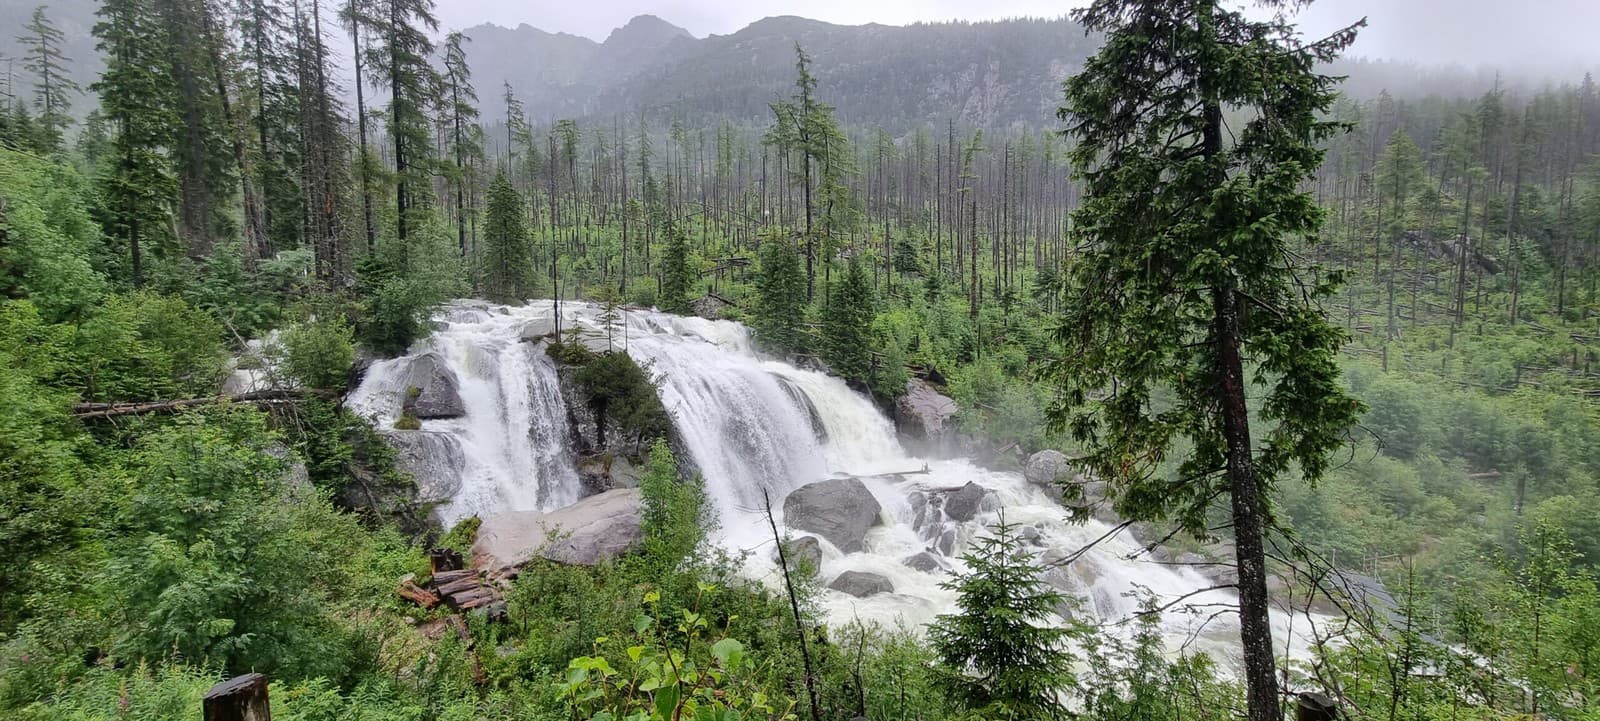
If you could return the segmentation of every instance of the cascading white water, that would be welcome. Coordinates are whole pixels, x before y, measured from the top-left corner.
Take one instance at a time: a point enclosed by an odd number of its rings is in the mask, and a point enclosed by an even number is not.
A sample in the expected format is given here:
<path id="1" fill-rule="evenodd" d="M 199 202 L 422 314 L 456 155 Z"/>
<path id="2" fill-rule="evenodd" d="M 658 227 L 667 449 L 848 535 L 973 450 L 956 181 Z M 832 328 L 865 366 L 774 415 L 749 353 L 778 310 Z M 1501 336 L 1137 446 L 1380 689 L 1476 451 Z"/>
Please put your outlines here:
<path id="1" fill-rule="evenodd" d="M 408 389 L 411 363 L 422 354 L 435 353 L 457 380 L 465 413 L 461 418 L 424 420 L 422 430 L 451 437 L 462 450 L 462 466 L 457 470 L 459 487 L 436 512 L 446 524 L 473 515 L 516 510 L 550 510 L 568 505 L 581 497 L 582 489 L 574 466 L 565 408 L 554 363 L 537 343 L 523 341 L 522 335 L 530 317 L 521 309 L 455 303 L 438 317 L 439 328 L 405 357 L 375 362 L 347 403 L 356 413 L 374 418 L 379 429 L 390 429 L 400 416 Z"/>
<path id="2" fill-rule="evenodd" d="M 862 598 L 825 590 L 822 607 L 833 622 L 863 621 L 918 628 L 954 606 L 954 595 L 940 586 L 949 572 L 915 570 L 904 561 L 927 550 L 941 555 L 941 564 L 959 570 L 961 545 L 1001 518 L 1025 528 L 1045 559 L 1058 558 L 1089 545 L 1111 530 L 1103 522 L 1066 523 L 1064 509 L 1018 474 L 984 469 L 964 460 L 924 460 L 903 452 L 891 422 L 869 401 L 836 378 L 760 357 L 746 327 L 737 324 L 630 309 L 608 325 L 594 304 L 562 302 L 560 326 L 583 331 L 591 347 L 622 349 L 647 366 L 660 384 L 661 397 L 703 478 L 718 516 L 717 540 L 731 550 L 747 551 L 746 572 L 762 580 L 777 583 L 771 536 L 761 509 L 769 497 L 781 523 L 783 498 L 801 485 L 839 475 L 860 477 L 882 507 L 885 522 L 869 531 L 863 550 L 844 554 L 824 540 L 821 575 L 825 580 L 850 569 L 888 577 L 895 591 Z M 554 367 L 539 345 L 524 338 L 553 331 L 554 303 L 538 301 L 517 308 L 458 302 L 441 314 L 439 331 L 412 351 L 440 353 L 460 379 L 465 418 L 423 422 L 424 430 L 447 433 L 459 439 L 465 458 L 460 490 L 440 514 L 447 520 L 494 511 L 556 508 L 578 499 L 583 492 L 573 469 L 567 422 Z M 1169 601 L 1214 585 L 1193 569 L 1161 565 L 1141 556 L 1134 542 L 1115 536 L 1046 574 L 1051 584 L 1082 599 L 1077 613 L 1111 624 L 1132 617 L 1144 595 Z M 1214 646 L 1223 659 L 1235 654 L 1237 621 L 1214 611 L 1234 599 L 1224 591 L 1197 593 L 1162 617 L 1171 642 Z M 351 400 L 353 406 L 391 424 L 403 398 L 407 358 L 376 364 Z M 919 528 L 914 498 L 955 488 L 974 481 L 992 494 L 976 517 L 965 523 L 927 519 Z M 1297 616 L 1277 615 L 1278 638 L 1299 638 L 1288 628 Z"/>

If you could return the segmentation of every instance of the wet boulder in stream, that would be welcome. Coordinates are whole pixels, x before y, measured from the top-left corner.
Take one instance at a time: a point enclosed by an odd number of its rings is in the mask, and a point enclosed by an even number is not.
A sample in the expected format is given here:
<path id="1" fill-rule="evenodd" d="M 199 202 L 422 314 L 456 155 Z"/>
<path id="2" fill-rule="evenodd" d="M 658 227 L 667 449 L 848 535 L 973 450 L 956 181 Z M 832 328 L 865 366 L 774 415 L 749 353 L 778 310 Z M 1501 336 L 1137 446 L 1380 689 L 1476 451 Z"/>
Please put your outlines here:
<path id="1" fill-rule="evenodd" d="M 407 370 L 405 384 L 408 390 L 408 396 L 405 402 L 408 413 L 418 419 L 432 419 L 455 418 L 465 415 L 465 405 L 459 391 L 459 382 L 455 374 L 438 354 L 430 352 L 419 355 L 412 360 Z"/>
<path id="2" fill-rule="evenodd" d="M 859 598 L 863 598 L 881 593 L 894 593 L 893 583 L 886 577 L 880 574 L 860 571 L 847 570 L 839 574 L 829 585 L 830 589 L 840 591 Z"/>
<path id="3" fill-rule="evenodd" d="M 792 529 L 814 533 L 829 541 L 842 552 L 849 553 L 863 550 L 865 535 L 870 528 L 881 524 L 881 506 L 873 495 L 859 479 L 844 477 L 810 483 L 790 493 L 783 505 L 785 524 Z"/>

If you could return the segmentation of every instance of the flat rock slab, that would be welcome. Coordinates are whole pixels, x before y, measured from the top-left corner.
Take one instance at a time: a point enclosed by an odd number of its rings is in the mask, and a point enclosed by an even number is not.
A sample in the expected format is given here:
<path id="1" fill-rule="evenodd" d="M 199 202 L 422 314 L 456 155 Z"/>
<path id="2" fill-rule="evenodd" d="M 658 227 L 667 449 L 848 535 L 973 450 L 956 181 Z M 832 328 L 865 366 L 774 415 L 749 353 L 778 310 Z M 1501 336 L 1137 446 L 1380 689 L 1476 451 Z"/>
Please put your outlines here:
<path id="1" fill-rule="evenodd" d="M 480 526 L 473 550 L 473 565 L 494 575 L 516 569 L 537 558 L 570 565 L 593 565 L 613 559 L 635 548 L 642 539 L 641 517 L 642 495 L 638 489 L 615 489 L 585 499 L 562 509 L 549 512 L 532 511 L 500 513 L 486 517 Z"/>

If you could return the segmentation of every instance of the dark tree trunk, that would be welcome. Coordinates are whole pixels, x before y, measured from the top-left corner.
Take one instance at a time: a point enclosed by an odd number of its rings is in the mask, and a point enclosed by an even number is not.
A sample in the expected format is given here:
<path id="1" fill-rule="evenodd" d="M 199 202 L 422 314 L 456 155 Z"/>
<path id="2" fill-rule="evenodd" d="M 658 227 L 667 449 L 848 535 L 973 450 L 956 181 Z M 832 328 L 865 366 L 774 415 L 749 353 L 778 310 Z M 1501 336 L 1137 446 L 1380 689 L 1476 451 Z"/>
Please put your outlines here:
<path id="1" fill-rule="evenodd" d="M 268 695 L 268 679 L 258 672 L 233 678 L 215 685 L 203 697 L 203 721 L 270 721 L 271 717 Z"/>

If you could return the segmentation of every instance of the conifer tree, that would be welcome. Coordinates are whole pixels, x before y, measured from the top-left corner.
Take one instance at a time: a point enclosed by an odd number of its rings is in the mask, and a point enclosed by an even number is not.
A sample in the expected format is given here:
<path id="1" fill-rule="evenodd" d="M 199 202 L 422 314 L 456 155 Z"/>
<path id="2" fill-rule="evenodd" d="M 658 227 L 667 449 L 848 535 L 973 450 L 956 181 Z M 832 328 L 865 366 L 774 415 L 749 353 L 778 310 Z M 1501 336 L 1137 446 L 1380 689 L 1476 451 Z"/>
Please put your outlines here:
<path id="1" fill-rule="evenodd" d="M 171 146 L 170 130 L 175 124 L 169 84 L 164 79 L 169 71 L 158 21 L 150 0 L 109 0 L 101 5 L 94 31 L 107 66 L 93 89 L 101 95 L 101 110 L 113 125 L 109 162 L 104 165 L 100 183 L 105 206 L 104 225 L 109 236 L 122 246 L 128 260 L 126 279 L 136 287 L 143 285 L 146 254 L 163 256 L 171 253 L 171 239 L 167 229 L 177 184 L 162 149 Z"/>
<path id="2" fill-rule="evenodd" d="M 471 164 L 481 158 L 483 150 L 477 139 L 478 97 L 471 83 L 471 75 L 463 45 L 468 39 L 461 32 L 452 32 L 446 37 L 444 63 L 444 120 L 448 125 L 451 139 L 450 150 L 455 164 L 449 179 L 454 188 L 454 213 L 456 221 L 459 251 L 464 259 L 468 255 L 467 232 L 467 185 L 472 179 Z"/>
<path id="3" fill-rule="evenodd" d="M 776 234 L 763 240 L 759 250 L 759 262 L 756 278 L 756 296 L 752 320 L 758 338 L 770 350 L 784 354 L 804 352 L 807 346 L 804 324 L 806 316 L 805 279 L 799 260 L 799 252 L 792 241 L 782 234 Z"/>
<path id="4" fill-rule="evenodd" d="M 690 294 L 694 279 L 689 263 L 689 250 L 686 234 L 669 214 L 663 214 L 662 233 L 666 245 L 660 266 L 661 278 L 661 290 L 656 305 L 662 310 L 670 313 L 687 314 L 690 310 Z"/>
<path id="5" fill-rule="evenodd" d="M 26 34 L 18 37 L 17 41 L 27 49 L 22 59 L 24 68 L 35 78 L 34 95 L 41 135 L 41 146 L 51 151 L 59 149 L 64 129 L 72 122 L 69 114 L 71 97 L 79 92 L 79 86 L 66 75 L 65 66 L 72 61 L 62 54 L 63 33 L 51 23 L 45 11 L 45 6 L 41 5 L 35 9 L 26 28 Z"/>
<path id="6" fill-rule="evenodd" d="M 870 278 L 861 260 L 857 257 L 849 261 L 843 278 L 834 285 L 822 314 L 822 356 L 834 373 L 848 380 L 864 383 L 869 379 L 872 370 L 871 327 L 875 312 L 875 302 Z"/>
<path id="7" fill-rule="evenodd" d="M 431 135 L 426 109 L 437 95 L 440 79 L 429 61 L 435 47 L 427 34 L 438 29 L 431 0 L 372 0 L 374 6 L 360 14 L 358 21 L 368 23 L 367 35 L 376 42 L 366 49 L 365 64 L 382 78 L 390 96 L 386 117 L 394 167 L 395 236 L 401 273 L 409 266 L 409 244 L 411 232 L 427 213 L 430 181 L 432 176 Z"/>
<path id="8" fill-rule="evenodd" d="M 1303 44 L 1282 14 L 1258 22 L 1213 0 L 1098 0 L 1077 16 L 1089 32 L 1104 33 L 1105 45 L 1068 84 L 1061 115 L 1077 145 L 1072 154 L 1087 191 L 1075 218 L 1080 250 L 1072 265 L 1057 336 L 1065 351 L 1054 364 L 1060 392 L 1052 420 L 1086 449 L 1085 463 L 1111 485 L 1116 511 L 1128 519 L 1171 519 L 1191 534 L 1209 535 L 1212 500 L 1227 496 L 1236 548 L 1244 682 L 1250 721 L 1279 721 L 1281 712 L 1269 615 L 1264 539 L 1274 526 L 1271 500 L 1276 481 L 1295 467 L 1314 483 L 1361 410 L 1340 384 L 1336 357 L 1345 335 L 1324 318 L 1317 301 L 1334 291 L 1327 277 L 1302 266 L 1293 244 L 1315 237 L 1324 216 L 1304 187 L 1324 157 L 1319 145 L 1342 128 L 1322 115 L 1335 98 L 1336 79 L 1315 72 L 1354 40 L 1354 26 L 1316 43 Z M 1173 452 L 1182 453 L 1174 475 L 1160 470 Z M 1223 113 L 1237 112 L 1246 119 L 1225 128 Z M 1153 403 L 1157 393 L 1171 393 L 1171 401 Z"/>
<path id="9" fill-rule="evenodd" d="M 494 302 L 513 303 L 524 301 L 534 294 L 534 278 L 529 240 L 523 221 L 525 211 L 523 199 L 501 171 L 489 186 L 487 214 L 485 222 L 482 264 L 483 297 Z"/>
<path id="10" fill-rule="evenodd" d="M 1017 535 L 1017 526 L 1001 520 L 962 557 L 968 569 L 941 585 L 957 594 L 958 612 L 940 615 L 928 628 L 928 636 L 938 656 L 946 683 L 974 709 L 992 706 L 1009 718 L 1054 718 L 1063 711 L 1056 694 L 1072 684 L 1071 658 L 1065 645 L 1073 632 L 1050 621 L 1067 597 L 1042 583 L 1040 566 Z"/>

